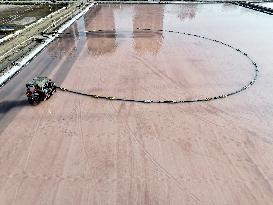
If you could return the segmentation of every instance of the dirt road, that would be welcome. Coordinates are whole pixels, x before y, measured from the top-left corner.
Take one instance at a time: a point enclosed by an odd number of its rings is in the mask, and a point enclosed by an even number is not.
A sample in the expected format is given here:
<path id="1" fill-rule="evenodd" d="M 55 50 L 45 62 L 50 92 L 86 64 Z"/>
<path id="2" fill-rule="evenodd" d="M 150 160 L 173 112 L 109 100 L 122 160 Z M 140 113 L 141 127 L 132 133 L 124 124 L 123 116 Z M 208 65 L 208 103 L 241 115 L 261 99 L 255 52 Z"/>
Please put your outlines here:
<path id="1" fill-rule="evenodd" d="M 195 5 L 120 5 L 99 7 L 80 19 L 38 56 L 27 67 L 0 90 L 0 205 L 72 204 L 212 204 L 272 204 L 273 198 L 273 121 L 272 86 L 273 18 L 271 16 L 231 5 Z M 222 45 L 197 38 L 166 32 L 136 31 L 140 28 L 165 29 L 192 33 L 223 41 L 245 51 L 258 63 L 260 70 L 258 81 L 249 89 L 237 95 L 225 99 L 204 103 L 182 104 L 144 104 L 99 100 L 59 91 L 49 100 L 34 107 L 27 104 L 24 94 L 25 90 L 24 84 L 36 76 L 49 76 L 60 86 L 81 92 L 138 99 L 191 99 L 217 95 L 238 89 L 253 77 L 253 67 L 245 57 Z M 104 31 L 86 33 L 81 31 L 100 30 Z"/>

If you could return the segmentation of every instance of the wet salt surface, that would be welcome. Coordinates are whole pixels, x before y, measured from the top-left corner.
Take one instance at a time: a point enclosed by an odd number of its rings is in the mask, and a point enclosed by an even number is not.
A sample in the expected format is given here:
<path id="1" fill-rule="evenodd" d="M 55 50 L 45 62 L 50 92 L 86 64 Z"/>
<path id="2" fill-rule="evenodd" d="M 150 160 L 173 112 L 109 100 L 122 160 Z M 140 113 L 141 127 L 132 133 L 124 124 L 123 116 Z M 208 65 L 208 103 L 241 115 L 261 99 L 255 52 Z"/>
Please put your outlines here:
<path id="1" fill-rule="evenodd" d="M 135 6 L 107 6 L 97 10 L 96 17 L 84 22 L 86 22 L 82 31 L 94 30 L 98 30 L 102 29 L 102 31 L 86 33 L 80 33 L 79 40 L 80 44 L 86 44 L 86 49 L 81 52 L 81 65 L 75 65 L 75 67 L 86 65 L 98 65 L 90 68 L 92 72 L 84 74 L 90 78 L 90 83 L 81 89 L 87 90 L 95 88 L 100 81 L 104 83 L 98 94 L 122 97 L 142 99 L 162 99 L 163 97 L 171 100 L 205 98 L 225 94 L 236 90 L 247 84 L 252 78 L 254 74 L 254 69 L 250 61 L 239 53 L 229 48 L 219 44 L 199 38 L 190 37 L 182 34 L 178 34 L 167 32 L 159 32 L 156 30 L 169 29 L 176 31 L 186 31 L 174 26 L 181 24 L 180 21 L 187 23 L 195 17 L 196 5 L 186 6 L 176 6 L 170 5 L 166 6 L 156 5 L 150 8 L 142 5 Z M 133 94 L 130 89 L 123 90 L 125 80 L 128 82 L 136 82 Z M 59 43 L 66 42 L 70 38 L 72 42 L 77 32 L 73 34 L 64 34 L 65 41 L 60 38 Z M 142 31 L 137 29 L 139 28 L 148 28 L 153 31 Z M 118 66 L 121 75 L 115 72 Z M 149 14 L 150 9 L 153 15 Z M 192 34 L 200 34 L 195 32 Z M 138 73 L 137 77 L 134 73 Z"/>
<path id="2" fill-rule="evenodd" d="M 0 90 L 0 144 L 1 148 L 0 179 L 1 190 L 0 201 L 7 204 L 12 201 L 16 204 L 41 204 L 48 201 L 58 204 L 75 204 L 86 201 L 86 204 L 131 204 L 233 204 L 271 204 L 273 200 L 272 188 L 273 170 L 273 147 L 272 131 L 273 123 L 272 86 L 273 20 L 271 16 L 237 6 L 220 4 L 218 5 L 187 5 L 179 7 L 171 5 L 143 6 L 139 5 L 105 6 L 90 12 L 67 30 L 70 34 L 55 41 L 36 58 L 19 74 Z M 259 64 L 261 70 L 257 83 L 248 90 L 232 97 L 212 102 L 177 105 L 155 104 L 151 105 L 100 100 L 58 92 L 47 101 L 35 107 L 28 106 L 24 95 L 26 82 L 38 75 L 48 76 L 56 81 L 58 85 L 88 93 L 101 93 L 138 97 L 176 97 L 206 94 L 215 93 L 243 83 L 251 72 L 247 61 L 239 55 L 220 45 L 197 39 L 165 32 L 136 32 L 137 27 L 145 27 L 160 28 L 197 34 L 221 40 L 245 51 Z M 84 30 L 103 29 L 108 31 L 98 33 L 77 33 Z M 118 32 L 110 32 L 113 27 Z"/>
<path id="3" fill-rule="evenodd" d="M 245 35 L 243 30 L 233 29 L 234 25 L 250 21 L 258 23 L 257 16 L 264 14 L 233 5 L 221 4 L 211 6 L 199 4 L 190 4 L 186 5 L 155 5 L 149 8 L 143 5 L 130 6 L 126 5 L 119 6 L 111 5 L 100 7 L 78 22 L 78 28 L 74 28 L 70 34 L 64 34 L 56 45 L 51 45 L 50 54 L 58 58 L 62 58 L 69 48 L 70 55 L 81 56 L 81 65 L 98 65 L 92 68 L 91 82 L 81 89 L 89 90 L 95 87 L 100 81 L 104 82 L 104 86 L 100 87 L 100 92 L 95 94 L 134 98 L 170 98 L 174 100 L 185 99 L 192 99 L 215 96 L 234 91 L 247 84 L 253 78 L 254 72 L 253 66 L 247 58 L 234 50 L 219 44 L 201 39 L 189 37 L 179 34 L 154 31 L 159 29 L 185 32 L 200 35 L 225 42 L 236 47 L 247 53 L 247 46 L 238 41 L 234 35 L 228 35 L 231 31 L 250 38 L 253 32 L 249 32 Z M 122 90 L 123 81 L 133 82 L 137 79 L 138 84 L 134 88 L 136 92 L 132 94 L 130 90 Z M 117 75 L 115 69 L 108 68 L 121 68 L 120 73 L 128 73 L 123 76 Z M 216 24 L 213 28 L 220 28 L 210 33 L 210 24 Z M 148 28 L 153 30 L 144 32 L 138 30 L 138 28 Z M 158 92 L 165 90 L 164 96 L 159 96 Z M 143 72 L 139 77 L 135 76 L 135 72 L 139 73 Z M 84 32 L 84 31 L 102 30 L 97 32 Z M 59 50 L 56 46 L 64 45 Z M 82 47 L 79 52 L 78 45 Z M 265 22 L 270 19 L 265 18 Z M 225 29 L 225 33 L 220 32 Z M 75 67 L 80 66 L 75 63 Z M 228 19 L 224 16 L 228 15 Z"/>

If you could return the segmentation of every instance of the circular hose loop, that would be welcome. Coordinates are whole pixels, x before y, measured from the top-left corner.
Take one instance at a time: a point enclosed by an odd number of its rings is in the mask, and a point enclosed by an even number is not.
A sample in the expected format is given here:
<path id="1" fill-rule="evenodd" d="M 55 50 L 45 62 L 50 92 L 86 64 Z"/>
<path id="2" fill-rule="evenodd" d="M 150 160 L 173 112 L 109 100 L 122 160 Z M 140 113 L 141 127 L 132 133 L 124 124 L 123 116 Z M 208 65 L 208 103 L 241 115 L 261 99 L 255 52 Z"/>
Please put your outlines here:
<path id="1" fill-rule="evenodd" d="M 176 31 L 170 30 L 156 30 L 148 28 L 137 28 L 138 31 L 160 32 L 162 33 L 164 32 L 180 34 L 202 39 L 213 42 L 217 43 L 230 48 L 239 53 L 249 60 L 251 63 L 253 68 L 254 74 L 247 84 L 240 88 L 236 90 L 230 92 L 215 96 L 210 96 L 203 98 L 192 99 L 188 100 L 184 99 L 176 100 L 168 99 L 170 100 L 164 100 L 142 99 L 134 99 L 110 96 L 105 96 L 93 94 L 84 93 L 57 86 L 57 88 L 61 90 L 62 91 L 85 96 L 91 97 L 97 99 L 102 99 L 114 101 L 120 101 L 140 103 L 146 103 L 150 104 L 154 103 L 176 104 L 181 103 L 188 103 L 205 102 L 222 99 L 235 95 L 251 87 L 256 81 L 257 80 L 259 71 L 257 63 L 251 58 L 250 59 L 249 55 L 241 50 L 221 41 L 203 36 L 190 33 Z M 102 29 L 98 30 L 87 31 L 84 33 L 90 33 L 109 32 L 109 30 L 100 30 Z M 65 34 L 71 34 L 69 33 L 62 33 Z M 115 29 L 111 30 L 115 32 Z"/>

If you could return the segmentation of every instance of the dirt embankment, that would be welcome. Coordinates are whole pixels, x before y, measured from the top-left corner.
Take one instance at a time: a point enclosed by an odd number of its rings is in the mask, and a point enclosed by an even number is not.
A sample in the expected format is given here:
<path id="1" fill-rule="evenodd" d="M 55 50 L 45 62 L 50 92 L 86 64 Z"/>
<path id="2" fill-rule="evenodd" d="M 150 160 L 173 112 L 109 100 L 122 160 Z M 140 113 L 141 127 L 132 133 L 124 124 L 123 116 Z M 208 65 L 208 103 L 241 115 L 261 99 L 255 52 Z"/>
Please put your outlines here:
<path id="1" fill-rule="evenodd" d="M 8 40 L 0 44 L 0 75 L 6 72 L 7 69 L 16 63 L 16 61 L 23 57 L 41 42 L 47 38 L 46 35 L 53 32 L 60 26 L 65 22 L 81 11 L 87 5 L 78 6 L 77 3 L 65 6 L 55 12 L 51 13 L 50 9 L 53 7 L 48 7 L 46 12 L 44 7 L 38 8 L 45 13 L 50 13 L 48 16 L 22 30 L 20 34 L 14 36 Z M 24 18 L 20 20 L 14 20 L 13 24 L 14 23 L 27 24 L 32 18 Z M 41 15 L 39 11 L 30 7 L 33 14 L 36 18 L 38 14 Z"/>
<path id="2" fill-rule="evenodd" d="M 14 31 L 24 28 L 25 26 L 30 24 L 36 21 L 41 18 L 42 18 L 59 9 L 63 6 L 60 5 L 0 5 L 0 31 L 1 33 L 1 28 L 10 27 L 12 26 L 14 29 Z M 12 32 L 8 32 L 4 34 L 8 34 Z M 2 36 L 4 33 L 4 31 L 2 31 Z"/>

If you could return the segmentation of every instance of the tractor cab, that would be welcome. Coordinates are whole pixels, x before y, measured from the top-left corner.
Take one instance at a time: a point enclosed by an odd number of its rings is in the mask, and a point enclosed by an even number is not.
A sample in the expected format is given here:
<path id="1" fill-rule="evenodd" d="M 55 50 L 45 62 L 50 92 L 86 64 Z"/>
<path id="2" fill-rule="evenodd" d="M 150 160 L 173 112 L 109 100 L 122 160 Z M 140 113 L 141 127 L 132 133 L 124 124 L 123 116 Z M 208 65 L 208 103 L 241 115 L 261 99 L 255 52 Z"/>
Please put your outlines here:
<path id="1" fill-rule="evenodd" d="M 56 90 L 56 86 L 54 82 L 48 78 L 46 77 L 37 77 L 33 79 L 33 80 L 26 84 L 27 91 L 26 92 L 27 97 L 30 104 L 38 104 L 40 101 L 44 101 L 51 97 Z"/>

